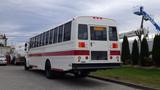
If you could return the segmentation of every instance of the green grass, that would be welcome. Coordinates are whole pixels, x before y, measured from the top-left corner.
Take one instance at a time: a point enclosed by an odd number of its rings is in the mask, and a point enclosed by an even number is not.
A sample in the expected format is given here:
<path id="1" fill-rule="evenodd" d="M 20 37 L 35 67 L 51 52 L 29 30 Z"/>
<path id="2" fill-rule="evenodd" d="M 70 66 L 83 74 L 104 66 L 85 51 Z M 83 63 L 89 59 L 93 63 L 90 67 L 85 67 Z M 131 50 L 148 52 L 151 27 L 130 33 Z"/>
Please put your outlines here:
<path id="1" fill-rule="evenodd" d="M 118 79 L 124 81 L 130 82 L 138 84 L 142 84 L 143 85 L 152 87 L 160 89 L 160 70 L 158 69 L 147 69 L 141 68 L 135 67 L 137 68 L 131 67 L 123 67 L 116 69 L 102 70 L 95 72 L 92 73 L 92 75 L 103 77 L 111 78 L 114 79 Z"/>

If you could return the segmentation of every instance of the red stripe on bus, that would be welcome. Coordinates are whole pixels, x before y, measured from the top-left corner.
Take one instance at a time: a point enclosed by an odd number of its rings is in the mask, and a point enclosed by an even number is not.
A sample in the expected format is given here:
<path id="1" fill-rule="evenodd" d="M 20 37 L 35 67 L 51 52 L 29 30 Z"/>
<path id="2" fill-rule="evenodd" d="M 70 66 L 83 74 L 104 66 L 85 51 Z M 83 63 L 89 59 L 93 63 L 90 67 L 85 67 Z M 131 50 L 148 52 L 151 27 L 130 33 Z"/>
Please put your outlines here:
<path id="1" fill-rule="evenodd" d="M 61 56 L 74 55 L 89 55 L 89 51 L 87 50 L 70 50 L 72 51 L 67 51 L 53 52 L 49 52 L 41 53 L 37 53 L 29 54 L 29 56 Z"/>

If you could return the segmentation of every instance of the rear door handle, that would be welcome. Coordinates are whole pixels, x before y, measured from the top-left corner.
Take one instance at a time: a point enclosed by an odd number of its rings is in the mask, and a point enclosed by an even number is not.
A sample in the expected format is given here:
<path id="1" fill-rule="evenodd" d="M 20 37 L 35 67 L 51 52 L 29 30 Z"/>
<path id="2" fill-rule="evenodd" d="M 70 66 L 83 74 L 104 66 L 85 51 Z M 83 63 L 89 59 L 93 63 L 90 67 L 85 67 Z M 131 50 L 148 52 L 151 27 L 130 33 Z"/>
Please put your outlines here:
<path id="1" fill-rule="evenodd" d="M 90 46 L 92 46 L 92 42 L 91 41 Z"/>

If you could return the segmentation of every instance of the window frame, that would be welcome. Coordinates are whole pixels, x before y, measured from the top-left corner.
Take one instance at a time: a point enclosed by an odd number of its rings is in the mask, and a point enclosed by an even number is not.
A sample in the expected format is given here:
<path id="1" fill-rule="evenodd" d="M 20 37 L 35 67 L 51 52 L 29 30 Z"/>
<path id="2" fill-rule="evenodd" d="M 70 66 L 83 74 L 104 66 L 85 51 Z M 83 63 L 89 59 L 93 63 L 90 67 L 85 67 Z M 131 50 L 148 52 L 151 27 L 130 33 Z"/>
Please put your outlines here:
<path id="1" fill-rule="evenodd" d="M 54 29 L 54 38 L 53 42 L 54 44 L 58 42 L 58 27 L 57 27 L 55 28 Z"/>
<path id="2" fill-rule="evenodd" d="M 45 35 L 46 37 L 45 40 L 46 38 L 45 45 L 48 45 L 49 33 L 49 31 L 48 32 L 47 30 Z"/>
<path id="3" fill-rule="evenodd" d="M 53 42 L 52 38 L 53 40 L 53 30 L 52 28 L 49 32 L 49 44 L 52 44 Z"/>
<path id="4" fill-rule="evenodd" d="M 63 37 L 64 25 L 60 25 L 62 26 L 59 26 L 58 35 L 58 43 L 63 42 Z"/>
<path id="5" fill-rule="evenodd" d="M 88 29 L 89 31 L 88 26 L 87 24 L 78 24 L 78 36 L 78 40 L 88 40 L 89 36 Z M 87 35 L 84 39 L 84 37 L 80 37 L 79 34 L 80 36 L 80 27 L 81 25 L 86 26 L 86 30 L 87 32 L 86 31 Z M 83 28 L 84 28 L 84 27 L 83 26 Z"/>
<path id="6" fill-rule="evenodd" d="M 106 30 L 102 30 L 106 32 L 105 34 L 105 36 L 103 32 L 99 32 L 102 33 L 100 34 L 106 37 L 105 38 L 104 40 L 101 35 L 101 38 L 102 39 L 97 39 L 93 38 L 92 33 L 94 33 L 94 37 L 96 37 L 95 34 L 95 32 L 91 32 L 95 30 L 94 29 L 94 27 L 98 27 L 100 26 L 91 26 L 90 27 L 90 40 L 101 41 L 107 41 L 107 35 L 108 37 L 107 33 L 108 35 L 107 31 L 107 27 L 105 26 L 101 26 L 100 27 L 104 27 L 105 29 Z M 92 27 L 93 29 L 93 30 L 91 30 Z"/>
<path id="7" fill-rule="evenodd" d="M 118 33 L 117 33 L 117 27 L 116 26 L 109 26 L 108 28 L 109 28 L 108 33 L 109 34 L 109 41 L 118 41 Z M 116 34 L 115 34 L 116 35 L 116 38 L 113 39 L 113 38 L 111 38 L 111 36 L 110 36 L 111 34 L 110 34 L 110 31 L 111 31 L 110 28 L 116 28 L 114 30 L 116 30 Z M 112 33 L 113 34 L 113 32 Z M 113 30 L 113 29 L 112 30 Z M 113 36 L 113 35 L 112 36 Z"/>
<path id="8" fill-rule="evenodd" d="M 71 33 L 72 29 L 71 31 L 72 27 L 72 21 L 65 23 L 64 26 L 63 41 L 65 42 L 66 41 L 70 41 L 71 39 Z M 70 31 L 67 31 L 68 30 Z"/>

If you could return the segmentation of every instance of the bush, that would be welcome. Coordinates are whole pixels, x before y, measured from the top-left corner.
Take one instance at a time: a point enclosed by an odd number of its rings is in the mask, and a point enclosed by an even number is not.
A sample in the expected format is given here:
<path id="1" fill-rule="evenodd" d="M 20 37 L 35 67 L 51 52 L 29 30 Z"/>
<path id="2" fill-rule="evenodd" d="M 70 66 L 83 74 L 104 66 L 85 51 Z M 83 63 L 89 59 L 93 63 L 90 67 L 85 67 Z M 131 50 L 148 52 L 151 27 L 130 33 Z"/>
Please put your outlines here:
<path id="1" fill-rule="evenodd" d="M 132 60 L 131 58 L 132 62 L 132 65 L 137 65 L 139 60 L 139 49 L 137 40 L 135 39 L 132 46 Z"/>
<path id="2" fill-rule="evenodd" d="M 155 65 L 155 66 L 160 67 L 160 35 L 156 35 L 153 42 L 152 54 L 152 58 Z"/>
<path id="3" fill-rule="evenodd" d="M 147 62 L 149 58 L 149 51 L 147 39 L 144 37 L 141 43 L 140 57 L 140 65 L 143 66 L 148 66 L 148 62 Z"/>
<path id="4" fill-rule="evenodd" d="M 121 55 L 121 59 L 124 65 L 125 64 L 129 64 L 130 62 L 130 52 L 129 47 L 128 38 L 125 36 L 124 36 L 122 44 L 122 48 L 121 52 L 122 50 Z"/>

